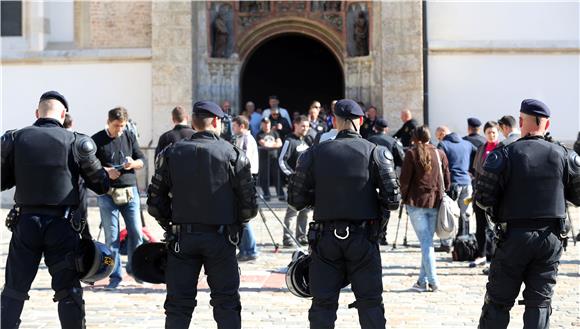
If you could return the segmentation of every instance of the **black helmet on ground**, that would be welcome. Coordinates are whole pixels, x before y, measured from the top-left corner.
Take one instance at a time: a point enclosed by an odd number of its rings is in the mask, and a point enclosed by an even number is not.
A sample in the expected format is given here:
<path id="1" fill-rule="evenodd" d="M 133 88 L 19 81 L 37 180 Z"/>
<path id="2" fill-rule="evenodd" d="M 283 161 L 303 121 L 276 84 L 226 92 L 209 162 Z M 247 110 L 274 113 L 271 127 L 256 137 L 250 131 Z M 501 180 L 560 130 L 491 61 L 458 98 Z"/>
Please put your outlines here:
<path id="1" fill-rule="evenodd" d="M 76 259 L 76 267 L 80 274 L 80 281 L 89 284 L 94 284 L 94 282 L 101 280 L 109 276 L 115 268 L 115 259 L 110 249 L 104 244 L 94 240 L 85 239 L 81 239 L 80 244 L 81 252 L 81 256 Z"/>
<path id="2" fill-rule="evenodd" d="M 167 248 L 165 243 L 149 243 L 140 245 L 134 252 L 132 259 L 132 269 L 134 277 L 145 282 L 157 284 L 165 283 L 165 272 L 167 261 Z"/>

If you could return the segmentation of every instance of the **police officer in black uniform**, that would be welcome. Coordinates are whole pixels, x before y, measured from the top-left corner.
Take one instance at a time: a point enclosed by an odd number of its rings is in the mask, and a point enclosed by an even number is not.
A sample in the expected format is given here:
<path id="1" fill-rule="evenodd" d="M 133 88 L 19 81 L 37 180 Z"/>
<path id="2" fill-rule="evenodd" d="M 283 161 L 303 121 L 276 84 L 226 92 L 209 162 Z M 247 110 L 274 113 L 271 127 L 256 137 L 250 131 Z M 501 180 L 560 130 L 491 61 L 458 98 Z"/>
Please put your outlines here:
<path id="1" fill-rule="evenodd" d="M 59 268 L 64 259 L 79 250 L 79 224 L 72 221 L 74 211 L 79 204 L 79 175 L 83 178 L 87 187 L 100 194 L 105 193 L 109 188 L 108 176 L 95 155 L 96 146 L 90 137 L 64 129 L 63 124 L 68 105 L 64 97 L 56 91 L 48 91 L 41 96 L 36 114 L 38 120 L 31 126 L 18 130 L 8 132 L 2 136 L 1 163 L 1 191 L 17 186 L 14 198 L 16 204 L 6 224 L 13 233 L 11 238 L 5 273 L 5 285 L 1 294 L 1 327 L 7 329 L 18 328 L 25 300 L 29 299 L 28 292 L 37 273 L 40 260 L 43 256 L 52 278 L 52 287 L 55 292 L 54 301 L 58 303 L 58 312 L 62 328 L 85 328 L 84 303 L 78 273 L 74 268 Z M 19 214 L 15 213 L 18 208 Z"/>
<path id="2" fill-rule="evenodd" d="M 499 240 L 494 258 L 491 263 L 486 296 L 478 328 L 507 328 L 510 318 L 509 313 L 519 292 L 522 282 L 526 284 L 522 300 L 518 304 L 525 305 L 524 328 L 548 328 L 551 311 L 551 300 L 562 249 L 562 240 L 567 234 L 565 205 L 567 200 L 580 206 L 580 158 L 576 153 L 546 139 L 545 135 L 550 123 L 550 111 L 546 105 L 538 100 L 527 99 L 522 102 L 520 112 L 521 139 L 503 148 L 497 149 L 489 155 L 484 166 L 485 172 L 477 183 L 475 197 L 477 204 L 488 213 L 495 224 Z"/>
<path id="3" fill-rule="evenodd" d="M 362 138 L 358 132 L 363 121 L 363 111 L 355 101 L 344 99 L 336 103 L 334 125 L 339 131 L 335 140 L 326 141 L 312 147 L 299 158 L 295 174 L 291 177 L 288 196 L 289 204 L 299 210 L 310 206 L 314 207 L 314 223 L 310 223 L 309 238 L 312 259 L 309 270 L 310 290 L 313 300 L 309 313 L 310 328 L 334 328 L 340 290 L 346 280 L 350 280 L 357 301 L 348 306 L 358 308 L 359 321 L 362 328 L 384 328 L 386 324 L 382 299 L 382 270 L 378 242 L 382 226 L 386 225 L 389 211 L 397 209 L 400 201 L 399 186 L 394 169 L 393 156 L 385 147 L 378 146 Z"/>
<path id="4" fill-rule="evenodd" d="M 257 214 L 256 191 L 251 177 L 250 164 L 243 151 L 220 138 L 222 119 L 225 115 L 218 105 L 211 102 L 201 101 L 194 104 L 192 117 L 193 127 L 197 132 L 189 139 L 185 139 L 166 148 L 157 158 L 156 171 L 148 190 L 148 211 L 159 223 L 173 240 L 169 245 L 167 267 L 165 271 L 167 294 L 164 306 L 166 311 L 166 328 L 188 328 L 196 305 L 197 283 L 201 268 L 205 268 L 211 293 L 211 303 L 218 328 L 241 328 L 241 305 L 238 291 L 240 282 L 236 254 L 236 245 L 239 241 L 242 225 Z"/>

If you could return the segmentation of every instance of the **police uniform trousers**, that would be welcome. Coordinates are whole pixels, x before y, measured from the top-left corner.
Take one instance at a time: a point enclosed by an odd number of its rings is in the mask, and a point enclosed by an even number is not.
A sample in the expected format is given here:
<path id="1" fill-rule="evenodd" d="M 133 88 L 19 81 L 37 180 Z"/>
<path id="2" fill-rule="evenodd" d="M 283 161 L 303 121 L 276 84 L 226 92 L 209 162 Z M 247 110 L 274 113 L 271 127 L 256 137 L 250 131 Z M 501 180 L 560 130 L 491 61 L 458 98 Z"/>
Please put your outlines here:
<path id="1" fill-rule="evenodd" d="M 357 300 L 348 307 L 356 307 L 358 311 L 360 328 L 385 328 L 386 322 L 382 300 L 382 271 L 380 253 L 377 241 L 369 241 L 367 229 L 360 225 L 349 225 L 349 237 L 343 240 L 336 237 L 334 233 L 334 227 L 340 236 L 345 236 L 345 229 L 339 225 L 335 226 L 329 223 L 324 223 L 324 228 L 320 233 L 319 237 L 312 247 L 311 255 L 312 259 L 309 268 L 310 289 L 313 299 L 309 314 L 310 328 L 334 328 L 340 291 L 346 279 L 351 283 L 351 287 Z"/>
<path id="2" fill-rule="evenodd" d="M 510 318 L 509 313 L 519 293 L 522 282 L 526 284 L 523 293 L 524 301 L 519 303 L 525 305 L 524 319 L 524 328 L 548 328 L 551 309 L 550 303 L 556 281 L 557 272 L 562 250 L 562 243 L 557 235 L 556 224 L 540 229 L 510 228 L 508 223 L 508 231 L 503 241 L 499 243 L 490 267 L 486 296 L 478 328 L 507 328 Z"/>
<path id="3" fill-rule="evenodd" d="M 178 245 L 174 242 L 169 248 L 166 272 L 167 297 L 164 305 L 166 317 L 165 327 L 169 329 L 189 328 L 193 311 L 196 305 L 197 284 L 202 265 L 204 268 L 210 290 L 211 304 L 213 308 L 213 315 L 219 329 L 230 329 L 241 328 L 241 311 L 240 296 L 238 291 L 240 283 L 239 269 L 236 257 L 236 246 L 229 242 L 225 235 L 220 232 L 190 232 L 183 228 L 187 225 L 182 225 L 182 229 L 178 234 Z"/>
<path id="4" fill-rule="evenodd" d="M 76 251 L 79 245 L 79 235 L 73 230 L 68 221 L 61 217 L 43 215 L 21 214 L 11 238 L 6 266 L 5 283 L 1 299 L 1 327 L 7 329 L 18 328 L 25 300 L 29 299 L 28 292 L 37 273 L 40 261 L 43 255 L 47 266 L 52 277 L 51 286 L 55 293 L 54 301 L 58 301 L 58 313 L 62 328 L 85 328 L 85 321 L 84 302 L 82 298 L 82 289 L 80 285 L 78 272 L 72 269 L 57 269 L 57 264 L 63 261 L 68 254 Z"/>

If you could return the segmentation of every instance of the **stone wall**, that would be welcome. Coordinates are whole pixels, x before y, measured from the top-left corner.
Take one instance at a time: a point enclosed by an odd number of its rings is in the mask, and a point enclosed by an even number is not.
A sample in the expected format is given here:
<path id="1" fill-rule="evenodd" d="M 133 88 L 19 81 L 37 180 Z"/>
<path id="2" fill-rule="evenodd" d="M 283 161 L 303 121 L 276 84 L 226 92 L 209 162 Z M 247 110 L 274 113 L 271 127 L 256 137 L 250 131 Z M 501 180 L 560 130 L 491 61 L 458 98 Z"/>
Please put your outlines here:
<path id="1" fill-rule="evenodd" d="M 172 127 L 170 111 L 177 105 L 181 105 L 190 110 L 192 105 L 193 76 L 195 73 L 192 66 L 193 58 L 192 42 L 196 35 L 192 30 L 193 20 L 197 20 L 197 11 L 195 7 L 199 6 L 199 3 L 187 1 L 175 1 L 167 2 L 155 1 L 152 5 L 152 36 L 151 40 L 152 50 L 152 126 L 153 132 L 152 136 L 155 146 L 161 134 Z"/>
<path id="2" fill-rule="evenodd" d="M 83 14 L 84 18 L 88 18 L 88 35 L 84 34 L 89 38 L 83 43 L 90 48 L 151 48 L 152 12 L 153 3 L 148 1 L 137 2 L 133 1 L 101 1 L 86 3 L 84 7 L 88 14 Z M 77 11 L 77 15 L 82 14 Z"/>
<path id="3" fill-rule="evenodd" d="M 384 2 L 373 2 L 375 18 L 374 32 L 372 38 L 374 42 L 373 52 L 376 59 L 375 80 L 376 85 L 373 99 L 379 99 L 381 103 L 377 103 L 382 109 L 383 115 L 389 122 L 392 131 L 402 126 L 399 117 L 400 110 L 407 108 L 411 110 L 414 116 L 419 122 L 423 122 L 423 79 L 422 48 L 422 12 L 421 1 L 412 0 L 410 1 Z"/>

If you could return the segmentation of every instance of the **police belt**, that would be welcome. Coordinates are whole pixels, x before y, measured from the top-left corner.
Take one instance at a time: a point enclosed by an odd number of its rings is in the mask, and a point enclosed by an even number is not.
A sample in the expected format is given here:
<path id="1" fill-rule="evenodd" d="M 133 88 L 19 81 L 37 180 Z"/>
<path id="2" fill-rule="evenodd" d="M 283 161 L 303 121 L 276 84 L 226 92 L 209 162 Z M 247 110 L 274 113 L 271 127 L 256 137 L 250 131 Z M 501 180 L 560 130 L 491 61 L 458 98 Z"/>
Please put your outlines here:
<path id="1" fill-rule="evenodd" d="M 226 225 L 214 225 L 204 224 L 190 223 L 188 224 L 178 224 L 172 225 L 172 233 L 176 234 L 180 232 L 183 233 L 193 233 L 197 232 L 202 233 L 222 233 L 225 231 Z"/>
<path id="2" fill-rule="evenodd" d="M 373 222 L 373 220 L 334 220 L 330 221 L 315 221 L 314 225 L 316 229 L 321 230 L 328 231 L 332 231 L 335 229 L 340 229 L 348 227 L 352 230 L 363 230 Z"/>
<path id="3" fill-rule="evenodd" d="M 511 229 L 516 229 L 539 230 L 543 230 L 550 229 L 557 233 L 560 229 L 560 219 L 531 220 L 512 220 L 507 221 L 507 226 L 508 230 Z"/>
<path id="4" fill-rule="evenodd" d="M 57 217 L 65 217 L 67 212 L 70 208 L 67 206 L 20 206 L 20 214 L 30 214 L 50 216 Z"/>

